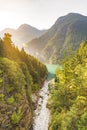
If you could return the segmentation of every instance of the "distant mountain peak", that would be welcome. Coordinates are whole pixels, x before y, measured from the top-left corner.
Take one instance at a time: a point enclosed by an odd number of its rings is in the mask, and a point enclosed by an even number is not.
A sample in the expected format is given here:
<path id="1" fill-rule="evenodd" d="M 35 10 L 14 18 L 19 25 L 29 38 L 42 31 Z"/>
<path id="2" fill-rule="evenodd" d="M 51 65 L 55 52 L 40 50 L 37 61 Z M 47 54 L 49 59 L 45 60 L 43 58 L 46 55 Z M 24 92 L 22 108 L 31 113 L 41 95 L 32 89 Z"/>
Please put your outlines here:
<path id="1" fill-rule="evenodd" d="M 71 12 L 73 13 L 69 13 L 66 15 L 62 16 L 57 19 L 54 25 L 58 26 L 58 24 L 60 24 L 61 22 L 61 24 L 65 22 L 68 23 L 69 22 L 70 24 L 70 20 L 72 23 L 72 20 L 75 21 L 81 20 L 80 21 L 82 20 L 83 22 L 86 18 L 87 20 L 87 16 L 85 16 L 81 14 L 77 13 L 75 13 Z"/>
<path id="2" fill-rule="evenodd" d="M 31 49 L 34 53 L 35 55 L 35 51 L 39 53 L 37 54 L 43 55 L 43 56 L 46 61 L 46 62 L 50 62 L 57 63 L 59 59 L 63 58 L 63 54 L 68 51 L 69 48 L 72 47 L 74 51 L 78 48 L 80 43 L 85 40 L 87 40 L 87 16 L 82 15 L 78 13 L 70 13 L 66 15 L 58 18 L 54 25 L 43 35 L 40 37 L 36 39 L 34 39 L 28 43 L 27 42 L 27 46 L 29 50 Z"/>
<path id="3" fill-rule="evenodd" d="M 30 26 L 27 24 L 23 24 L 18 27 L 18 28 Z"/>
<path id="4" fill-rule="evenodd" d="M 36 28 L 30 25 L 26 24 L 21 24 L 23 25 L 20 25 L 18 29 L 24 29 L 22 30 L 27 29 L 35 29 L 36 31 Z M 37 30 L 38 30 L 38 29 L 37 28 Z"/>
<path id="5" fill-rule="evenodd" d="M 83 14 L 75 13 L 69 13 L 64 17 L 76 18 L 80 18 L 78 19 L 83 18 L 85 18 L 86 17 L 87 19 L 87 16 L 81 15 Z"/>
<path id="6" fill-rule="evenodd" d="M 69 16 L 84 16 L 78 13 L 75 13 L 72 12 L 67 14 Z"/>
<path id="7" fill-rule="evenodd" d="M 15 44 L 17 46 L 20 48 L 24 46 L 22 45 L 26 43 L 31 40 L 32 40 L 32 39 L 40 36 L 46 32 L 46 30 L 38 30 L 37 28 L 30 26 L 32 25 L 25 24 L 23 24 L 19 26 L 18 29 L 14 29 L 8 28 L 5 29 L 0 32 L 0 37 L 3 37 L 3 34 L 6 33 L 10 33 L 12 36 L 12 40 Z"/>

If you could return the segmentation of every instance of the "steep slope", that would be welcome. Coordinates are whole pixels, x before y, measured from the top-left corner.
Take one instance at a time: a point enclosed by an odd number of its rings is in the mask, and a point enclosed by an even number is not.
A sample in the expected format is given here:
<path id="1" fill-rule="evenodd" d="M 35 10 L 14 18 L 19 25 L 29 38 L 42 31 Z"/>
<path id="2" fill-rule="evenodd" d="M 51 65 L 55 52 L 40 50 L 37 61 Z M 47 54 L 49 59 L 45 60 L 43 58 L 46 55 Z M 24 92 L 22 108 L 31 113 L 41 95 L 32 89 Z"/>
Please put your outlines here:
<path id="1" fill-rule="evenodd" d="M 68 15 L 60 17 L 55 23 L 45 34 L 38 38 L 34 39 L 31 41 L 27 43 L 27 49 L 28 47 L 27 51 L 30 50 L 34 51 L 34 55 L 36 51 L 37 55 L 38 54 L 42 55 L 45 61 L 50 62 L 56 63 L 60 58 L 62 58 L 65 52 L 72 47 L 72 48 L 74 51 L 78 48 L 79 44 L 80 43 L 84 40 L 87 40 L 87 17 L 79 14 L 73 13 L 69 13 Z"/>
<path id="2" fill-rule="evenodd" d="M 49 84 L 51 95 L 50 93 L 50 98 L 48 104 L 49 107 L 51 111 L 51 120 L 49 130 L 82 130 L 87 129 L 87 91 L 87 68 L 87 42 L 82 42 L 80 45 L 79 50 L 78 48 L 74 56 L 71 55 L 65 58 L 62 63 L 63 69 L 61 69 L 57 68 L 56 73 L 55 85 L 52 88 L 52 82 L 50 86 Z"/>
<path id="3" fill-rule="evenodd" d="M 43 84 L 44 81 L 47 74 L 47 70 L 45 65 L 40 62 L 35 58 L 34 57 L 27 54 L 23 48 L 20 52 L 17 47 L 16 49 L 12 43 L 10 34 L 5 34 L 3 38 L 4 39 L 0 39 L 0 128 L 1 128 L 0 130 L 30 130 L 32 125 L 34 103 L 36 103 L 37 102 L 33 102 L 32 97 L 33 94 L 37 94 Z"/>
<path id="4" fill-rule="evenodd" d="M 25 43 L 33 39 L 34 38 L 38 37 L 45 33 L 47 31 L 45 30 L 39 30 L 27 24 L 23 24 L 17 29 L 13 29 L 7 28 L 3 30 L 0 32 L 0 36 L 3 37 L 4 33 L 10 33 L 12 36 L 12 40 L 15 44 L 17 46 L 20 48 L 24 46 Z"/>

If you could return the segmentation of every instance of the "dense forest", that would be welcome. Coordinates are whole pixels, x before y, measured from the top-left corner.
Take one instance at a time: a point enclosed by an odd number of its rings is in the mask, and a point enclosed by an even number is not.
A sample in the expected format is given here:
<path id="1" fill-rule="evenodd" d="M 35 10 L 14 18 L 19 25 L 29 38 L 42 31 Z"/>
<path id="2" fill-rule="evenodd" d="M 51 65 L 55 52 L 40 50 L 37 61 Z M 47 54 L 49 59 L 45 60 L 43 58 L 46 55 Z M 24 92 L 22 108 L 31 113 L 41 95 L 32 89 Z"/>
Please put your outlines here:
<path id="1" fill-rule="evenodd" d="M 30 126 L 31 126 L 32 116 L 32 93 L 37 93 L 41 87 L 45 79 L 47 72 L 46 66 L 44 65 L 35 58 L 34 57 L 27 54 L 26 53 L 23 48 L 19 51 L 12 43 L 11 39 L 11 35 L 7 33 L 5 33 L 3 39 L 0 39 L 0 128 L 3 130 L 7 128 L 7 129 L 12 130 L 29 130 Z"/>
<path id="2" fill-rule="evenodd" d="M 84 42 L 80 44 L 80 46 L 75 55 L 71 54 L 68 56 L 66 56 L 62 63 L 62 69 L 57 69 L 56 73 L 55 86 L 55 87 L 50 89 L 51 95 L 49 101 L 49 106 L 51 110 L 52 117 L 50 125 L 49 130 L 87 130 L 87 42 L 84 41 Z"/>

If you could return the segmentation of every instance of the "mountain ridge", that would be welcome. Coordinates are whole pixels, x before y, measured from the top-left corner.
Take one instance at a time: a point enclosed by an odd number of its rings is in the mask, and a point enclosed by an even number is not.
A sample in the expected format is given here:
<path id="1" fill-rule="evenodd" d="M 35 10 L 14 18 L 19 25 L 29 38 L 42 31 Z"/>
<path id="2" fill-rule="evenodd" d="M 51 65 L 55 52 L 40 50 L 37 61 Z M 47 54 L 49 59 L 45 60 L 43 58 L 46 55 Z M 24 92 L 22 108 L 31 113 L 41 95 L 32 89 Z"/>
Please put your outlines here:
<path id="1" fill-rule="evenodd" d="M 6 28 L 1 31 L 0 32 L 0 36 L 3 37 L 4 33 L 10 33 L 12 36 L 12 40 L 14 44 L 20 48 L 22 48 L 25 43 L 36 37 L 38 37 L 45 33 L 47 31 L 45 30 L 40 30 L 30 25 L 26 24 L 24 24 L 20 25 L 17 29 L 7 28 Z"/>
<path id="2" fill-rule="evenodd" d="M 67 51 L 71 46 L 74 52 L 77 48 L 78 48 L 80 43 L 84 40 L 87 40 L 87 16 L 82 15 L 80 14 L 74 13 L 70 13 L 57 19 L 53 26 L 44 34 L 41 37 L 34 39 L 31 41 L 27 43 L 27 51 L 30 50 L 34 51 L 34 55 L 35 53 L 36 52 L 43 56 L 45 61 L 47 62 L 54 63 L 58 62 L 58 60 L 62 58 L 65 52 L 67 52 Z"/>

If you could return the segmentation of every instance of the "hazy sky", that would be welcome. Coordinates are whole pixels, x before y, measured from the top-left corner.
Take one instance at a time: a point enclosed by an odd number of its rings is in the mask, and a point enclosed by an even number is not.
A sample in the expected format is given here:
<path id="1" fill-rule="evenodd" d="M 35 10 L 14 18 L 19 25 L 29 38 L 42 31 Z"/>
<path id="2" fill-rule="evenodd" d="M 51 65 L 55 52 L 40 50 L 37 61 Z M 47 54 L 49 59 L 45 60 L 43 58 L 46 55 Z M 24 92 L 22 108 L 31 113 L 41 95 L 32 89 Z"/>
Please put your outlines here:
<path id="1" fill-rule="evenodd" d="M 63 15 L 66 15 L 67 13 L 74 12 L 80 13 L 84 15 L 87 15 L 87 0 L 0 0 L 0 30 L 5 28 L 7 27 L 16 28 L 20 25 L 24 23 L 30 24 L 31 25 L 39 29 L 43 29 L 51 27 L 57 19 L 59 17 Z"/>

